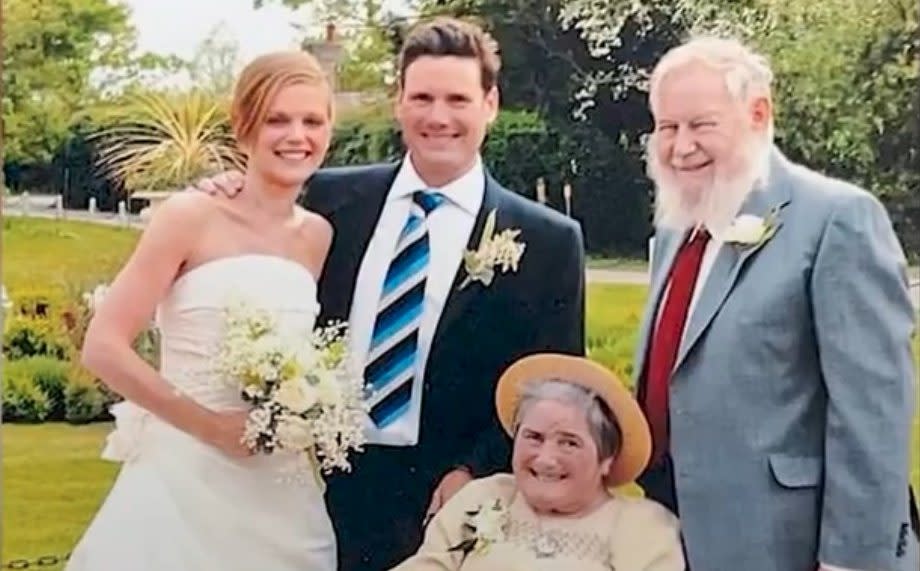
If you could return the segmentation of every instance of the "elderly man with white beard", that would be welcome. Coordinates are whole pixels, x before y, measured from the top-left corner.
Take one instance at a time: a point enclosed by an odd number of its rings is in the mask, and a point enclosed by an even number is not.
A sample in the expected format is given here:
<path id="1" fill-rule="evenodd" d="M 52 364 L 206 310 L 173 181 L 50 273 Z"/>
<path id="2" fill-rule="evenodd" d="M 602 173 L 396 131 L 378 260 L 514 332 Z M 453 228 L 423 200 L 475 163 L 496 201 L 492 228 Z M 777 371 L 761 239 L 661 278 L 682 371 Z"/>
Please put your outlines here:
<path id="1" fill-rule="evenodd" d="M 650 102 L 655 124 L 648 151 L 649 172 L 657 187 L 656 238 L 650 297 L 642 325 L 636 363 L 638 395 L 654 434 L 653 460 L 640 481 L 647 493 L 679 514 L 688 564 L 695 571 L 805 571 L 826 570 L 897 571 L 918 569 L 915 512 L 908 485 L 909 433 L 916 393 L 910 341 L 915 322 L 907 287 L 905 259 L 885 210 L 871 194 L 850 184 L 821 175 L 787 160 L 773 144 L 772 73 L 766 60 L 732 39 L 700 38 L 667 52 L 651 75 Z"/>

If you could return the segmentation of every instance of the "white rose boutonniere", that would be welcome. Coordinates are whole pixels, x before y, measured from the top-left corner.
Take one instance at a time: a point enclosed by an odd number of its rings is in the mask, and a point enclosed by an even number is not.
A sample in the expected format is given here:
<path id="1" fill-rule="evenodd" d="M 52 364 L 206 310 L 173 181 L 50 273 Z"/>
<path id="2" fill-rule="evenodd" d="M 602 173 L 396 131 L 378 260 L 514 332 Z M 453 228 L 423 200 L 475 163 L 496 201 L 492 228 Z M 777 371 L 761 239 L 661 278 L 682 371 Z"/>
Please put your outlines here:
<path id="1" fill-rule="evenodd" d="M 491 285 L 495 275 L 496 269 L 502 273 L 514 272 L 518 270 L 520 259 L 524 252 L 526 244 L 515 240 L 521 233 L 520 229 L 506 229 L 496 234 L 496 210 L 493 209 L 487 217 L 477 250 L 466 250 L 463 255 L 464 267 L 467 275 L 460 286 L 460 290 L 477 281 L 486 286 Z"/>
<path id="2" fill-rule="evenodd" d="M 465 555 L 471 552 L 480 553 L 485 553 L 490 545 L 504 540 L 506 527 L 508 523 L 508 513 L 507 508 L 503 506 L 500 499 L 496 499 L 493 503 L 481 505 L 477 510 L 467 512 L 468 517 L 464 525 L 465 539 L 448 550 L 451 551 L 462 551 Z"/>
<path id="3" fill-rule="evenodd" d="M 778 209 L 773 208 L 765 219 L 758 216 L 746 214 L 739 215 L 732 223 L 724 234 L 724 242 L 748 247 L 759 247 L 771 239 L 778 229 L 779 225 L 778 216 Z"/>

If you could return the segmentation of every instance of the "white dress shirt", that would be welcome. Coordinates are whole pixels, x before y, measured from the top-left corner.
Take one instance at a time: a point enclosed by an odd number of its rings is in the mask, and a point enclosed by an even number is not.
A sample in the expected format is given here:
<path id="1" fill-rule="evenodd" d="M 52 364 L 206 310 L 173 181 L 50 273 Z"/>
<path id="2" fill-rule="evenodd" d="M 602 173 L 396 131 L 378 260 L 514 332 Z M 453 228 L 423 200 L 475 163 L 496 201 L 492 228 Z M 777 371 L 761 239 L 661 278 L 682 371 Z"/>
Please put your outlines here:
<path id="1" fill-rule="evenodd" d="M 423 310 L 418 338 L 418 356 L 408 412 L 381 430 L 368 417 L 365 424 L 368 443 L 400 446 L 415 445 L 418 441 L 424 375 L 433 337 L 483 200 L 485 185 L 483 166 L 479 157 L 468 172 L 441 188 L 432 188 L 424 183 L 412 164 L 411 156 L 407 155 L 389 191 L 378 222 L 364 255 L 357 277 L 350 317 L 350 350 L 360 363 L 366 364 L 382 286 L 399 236 L 408 217 L 413 193 L 420 190 L 438 192 L 447 199 L 427 217 L 427 224 L 430 254 Z"/>

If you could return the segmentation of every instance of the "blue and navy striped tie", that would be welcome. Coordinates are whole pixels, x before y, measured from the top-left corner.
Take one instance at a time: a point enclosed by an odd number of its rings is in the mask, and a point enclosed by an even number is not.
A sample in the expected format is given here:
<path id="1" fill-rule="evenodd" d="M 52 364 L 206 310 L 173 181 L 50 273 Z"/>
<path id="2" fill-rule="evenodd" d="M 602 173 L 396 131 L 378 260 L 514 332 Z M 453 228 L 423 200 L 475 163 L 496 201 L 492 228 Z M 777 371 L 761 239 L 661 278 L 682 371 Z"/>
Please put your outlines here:
<path id="1" fill-rule="evenodd" d="M 440 194 L 417 191 L 413 195 L 409 216 L 401 233 L 383 285 L 365 370 L 365 381 L 372 390 L 370 415 L 377 427 L 384 428 L 405 414 L 409 407 L 416 370 L 419 328 L 422 316 L 429 257 L 429 246 L 426 217 L 445 200 Z"/>

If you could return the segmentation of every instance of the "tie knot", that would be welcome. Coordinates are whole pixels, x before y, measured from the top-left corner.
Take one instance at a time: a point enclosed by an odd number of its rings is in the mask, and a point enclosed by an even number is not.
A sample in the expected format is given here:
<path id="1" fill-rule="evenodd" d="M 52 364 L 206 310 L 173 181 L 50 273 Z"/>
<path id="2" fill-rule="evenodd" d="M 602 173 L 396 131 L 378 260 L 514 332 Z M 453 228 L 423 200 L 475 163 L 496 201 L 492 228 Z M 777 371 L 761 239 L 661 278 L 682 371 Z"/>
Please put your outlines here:
<path id="1" fill-rule="evenodd" d="M 444 202 L 445 198 L 442 194 L 436 192 L 426 191 L 417 191 L 413 193 L 413 201 L 424 210 L 425 214 L 429 214 Z"/>
<path id="2" fill-rule="evenodd" d="M 692 243 L 706 243 L 711 238 L 711 234 L 707 229 L 703 227 L 699 227 L 692 232 L 689 242 Z"/>

